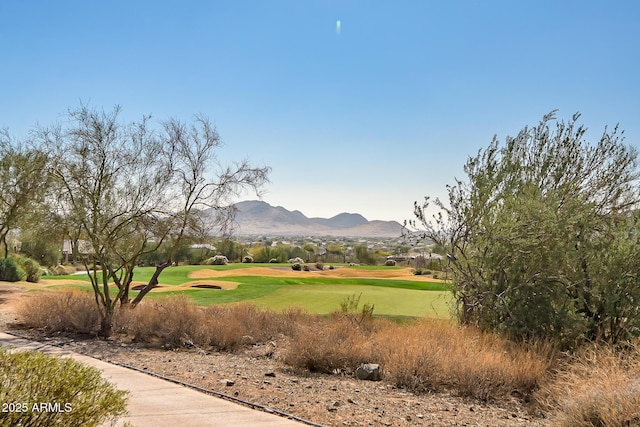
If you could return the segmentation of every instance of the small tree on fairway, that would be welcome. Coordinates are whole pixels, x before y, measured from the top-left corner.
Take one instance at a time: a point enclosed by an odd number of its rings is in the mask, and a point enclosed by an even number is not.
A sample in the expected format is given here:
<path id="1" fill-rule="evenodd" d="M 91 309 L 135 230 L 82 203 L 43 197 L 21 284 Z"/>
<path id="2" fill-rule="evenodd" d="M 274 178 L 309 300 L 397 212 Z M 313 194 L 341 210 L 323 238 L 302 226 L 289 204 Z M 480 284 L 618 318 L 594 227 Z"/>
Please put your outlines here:
<path id="1" fill-rule="evenodd" d="M 110 336 L 114 311 L 118 303 L 126 305 L 130 302 L 129 293 L 136 265 L 144 255 L 166 246 L 165 257 L 158 263 L 151 279 L 132 302 L 133 307 L 155 286 L 162 271 L 173 263 L 173 255 L 184 238 L 206 231 L 207 226 L 226 228 L 234 214 L 229 198 L 245 187 L 257 189 L 267 180 L 268 168 L 253 168 L 246 161 L 230 167 L 223 167 L 216 162 L 216 151 L 221 145 L 219 136 L 207 119 L 198 116 L 191 126 L 174 119 L 164 122 L 160 129 L 153 129 L 147 116 L 140 121 L 126 124 L 119 122 L 119 106 L 109 113 L 82 107 L 69 112 L 69 121 L 63 126 L 41 130 L 40 135 L 56 153 L 55 177 L 59 185 L 58 212 L 64 217 L 69 229 L 78 231 L 76 238 L 89 240 L 92 250 L 81 259 L 88 268 L 95 262 L 103 271 L 88 270 L 97 303 L 101 313 L 101 334 Z M 214 215 L 203 215 L 206 208 L 214 210 Z M 116 288 L 112 294 L 110 283 Z"/>
<path id="2" fill-rule="evenodd" d="M 441 211 L 430 220 L 426 213 L 429 201 L 414 207 L 418 222 L 409 222 L 410 227 L 426 230 L 423 235 L 449 250 L 448 256 L 454 277 L 453 291 L 459 320 L 519 337 L 551 337 L 568 346 L 582 339 L 616 342 L 640 333 L 640 237 L 639 216 L 635 210 L 639 201 L 637 155 L 635 150 L 623 144 L 622 134 L 617 128 L 605 131 L 595 144 L 585 142 L 586 128 L 577 124 L 578 114 L 567 123 L 557 122 L 552 112 L 533 128 L 526 127 L 515 137 L 508 137 L 502 146 L 495 137 L 489 147 L 468 160 L 465 166 L 466 181 L 458 180 L 448 188 L 448 204 L 435 200 Z"/>

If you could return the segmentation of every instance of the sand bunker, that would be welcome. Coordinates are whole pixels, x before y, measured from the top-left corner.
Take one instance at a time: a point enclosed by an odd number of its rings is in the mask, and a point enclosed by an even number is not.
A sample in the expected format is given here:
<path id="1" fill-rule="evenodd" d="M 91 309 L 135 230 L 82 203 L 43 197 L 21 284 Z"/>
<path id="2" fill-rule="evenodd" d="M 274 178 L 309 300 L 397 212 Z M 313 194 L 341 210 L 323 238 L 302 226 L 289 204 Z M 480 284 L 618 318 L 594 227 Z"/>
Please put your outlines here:
<path id="1" fill-rule="evenodd" d="M 210 288 L 208 289 L 228 290 L 238 288 L 236 287 L 240 284 L 236 282 L 209 280 L 197 280 L 183 283 L 179 285 L 169 285 L 160 283 L 160 284 L 151 290 L 151 292 L 166 292 L 190 289 L 203 289 Z M 25 282 L 25 284 L 30 285 L 28 289 L 45 288 L 52 286 L 87 285 L 91 285 L 89 282 L 80 280 L 63 280 L 41 279 L 37 284 L 33 284 Z M 131 285 L 131 290 L 139 291 L 148 283 L 134 280 Z M 114 283 L 109 285 L 115 287 Z"/>
<path id="2" fill-rule="evenodd" d="M 294 277 L 321 277 L 344 278 L 367 278 L 390 279 L 421 281 L 441 281 L 427 276 L 415 276 L 411 268 L 383 270 L 385 269 L 373 270 L 369 270 L 345 267 L 336 268 L 332 270 L 326 269 L 322 271 L 294 271 L 287 267 L 250 267 L 230 270 L 218 270 L 204 269 L 191 272 L 188 277 L 197 279 L 240 276 Z"/>

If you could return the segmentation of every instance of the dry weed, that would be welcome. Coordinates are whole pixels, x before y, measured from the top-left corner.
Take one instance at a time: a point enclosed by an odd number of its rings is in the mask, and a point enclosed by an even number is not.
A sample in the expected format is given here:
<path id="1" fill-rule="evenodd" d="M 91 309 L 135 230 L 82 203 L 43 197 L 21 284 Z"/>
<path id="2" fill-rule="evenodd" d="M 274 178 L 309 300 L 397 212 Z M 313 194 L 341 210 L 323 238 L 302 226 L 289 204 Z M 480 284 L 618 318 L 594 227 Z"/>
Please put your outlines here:
<path id="1" fill-rule="evenodd" d="M 23 325 L 28 327 L 44 329 L 50 331 L 61 331 L 85 333 L 95 332 L 100 323 L 100 317 L 95 300 L 91 294 L 78 291 L 58 291 L 56 292 L 43 292 L 35 294 L 23 299 L 16 307 L 16 311 Z"/>
<path id="2" fill-rule="evenodd" d="M 575 355 L 567 356 L 552 379 L 536 393 L 536 398 L 547 410 L 555 413 L 555 424 L 561 426 L 584 427 L 598 427 L 603 426 L 612 427 L 635 426 L 640 425 L 640 353 L 636 347 L 622 352 L 611 347 L 593 346 L 582 350 Z"/>
<path id="3" fill-rule="evenodd" d="M 365 332 L 345 316 L 335 315 L 328 320 L 318 317 L 315 322 L 304 324 L 298 324 L 291 338 L 291 343 L 285 358 L 286 363 L 296 368 L 319 372 L 330 373 L 337 370 L 341 371 L 352 372 L 362 363 L 374 362 L 375 356 L 375 345 L 371 334 Z"/>
<path id="4" fill-rule="evenodd" d="M 510 344 L 498 335 L 480 333 L 472 328 L 460 327 L 445 321 L 424 320 L 413 324 L 386 330 L 378 342 L 383 343 L 380 352 L 384 358 L 384 370 L 389 379 L 398 385 L 417 392 L 447 390 L 454 391 L 459 394 L 485 400 L 495 399 L 514 393 L 526 396 L 530 394 L 545 375 L 550 362 L 550 348 L 528 349 Z"/>

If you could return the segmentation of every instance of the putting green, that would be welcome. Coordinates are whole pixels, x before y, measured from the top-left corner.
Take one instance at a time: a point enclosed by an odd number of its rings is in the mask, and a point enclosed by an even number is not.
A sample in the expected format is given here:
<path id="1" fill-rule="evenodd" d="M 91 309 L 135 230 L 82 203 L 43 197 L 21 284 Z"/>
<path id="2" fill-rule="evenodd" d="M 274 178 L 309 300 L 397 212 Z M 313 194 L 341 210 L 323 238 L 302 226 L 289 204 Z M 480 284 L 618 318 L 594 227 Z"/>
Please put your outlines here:
<path id="1" fill-rule="evenodd" d="M 254 300 L 257 305 L 277 310 L 282 310 L 292 306 L 300 306 L 312 313 L 326 314 L 340 310 L 340 304 L 347 298 L 354 295 L 360 295 L 360 306 L 367 304 L 374 304 L 374 315 L 395 316 L 410 316 L 436 318 L 449 318 L 449 308 L 448 304 L 451 298 L 451 293 L 446 291 L 427 291 L 407 289 L 398 289 L 375 286 L 349 285 L 299 285 L 283 287 Z"/>

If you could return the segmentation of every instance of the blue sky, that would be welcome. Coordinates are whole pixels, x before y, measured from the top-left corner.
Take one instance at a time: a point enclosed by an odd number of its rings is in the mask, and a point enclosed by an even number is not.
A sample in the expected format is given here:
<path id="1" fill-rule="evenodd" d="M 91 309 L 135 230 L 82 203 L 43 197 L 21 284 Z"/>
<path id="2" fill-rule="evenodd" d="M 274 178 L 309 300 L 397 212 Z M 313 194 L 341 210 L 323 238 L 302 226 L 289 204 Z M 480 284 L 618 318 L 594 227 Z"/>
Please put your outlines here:
<path id="1" fill-rule="evenodd" d="M 158 121 L 173 116 L 187 121 L 200 112 L 214 121 L 226 145 L 220 157 L 227 161 L 249 157 L 254 163 L 274 168 L 263 200 L 314 216 L 328 217 L 343 212 L 359 212 L 369 219 L 402 220 L 411 218 L 413 202 L 427 195 L 444 197 L 446 184 L 461 176 L 465 159 L 487 145 L 495 133 L 501 139 L 537 122 L 546 113 L 556 108 L 564 120 L 579 110 L 593 140 L 601 134 L 605 125 L 621 124 L 630 145 L 640 146 L 640 1 L 384 1 L 315 0 L 213 1 L 0 1 L 0 125 L 21 138 L 37 123 L 49 125 L 81 102 L 108 109 L 119 103 L 127 120 L 151 113 Z"/>

